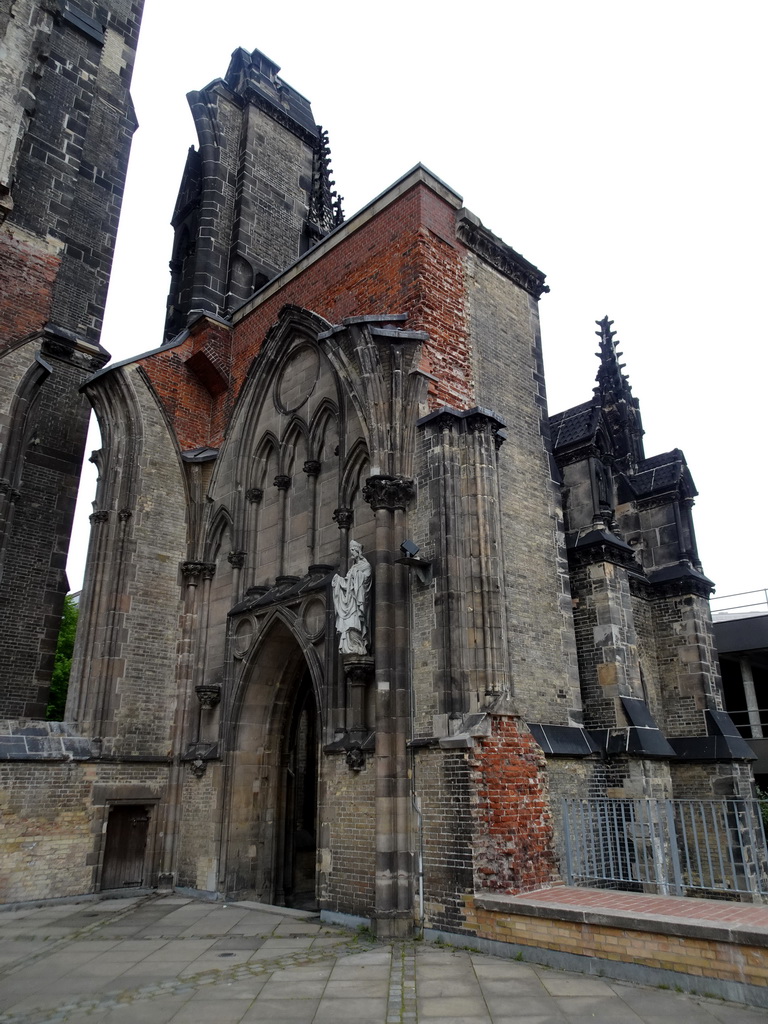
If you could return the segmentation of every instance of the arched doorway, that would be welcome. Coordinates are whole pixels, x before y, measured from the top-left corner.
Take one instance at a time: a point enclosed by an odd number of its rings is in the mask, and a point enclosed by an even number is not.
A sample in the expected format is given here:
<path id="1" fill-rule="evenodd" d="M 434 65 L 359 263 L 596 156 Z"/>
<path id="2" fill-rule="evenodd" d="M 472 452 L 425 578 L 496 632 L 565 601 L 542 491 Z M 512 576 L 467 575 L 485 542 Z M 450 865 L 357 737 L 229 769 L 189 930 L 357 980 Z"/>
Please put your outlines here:
<path id="1" fill-rule="evenodd" d="M 308 909 L 316 908 L 316 880 L 320 714 L 316 685 L 303 647 L 287 624 L 280 617 L 273 624 L 245 670 L 234 733 L 231 765 L 226 877 L 228 893 L 264 902 Z"/>
<path id="2" fill-rule="evenodd" d="M 296 697 L 288 726 L 285 750 L 285 785 L 283 814 L 285 823 L 283 875 L 284 902 L 286 906 L 304 909 L 316 909 L 317 807 L 317 706 L 308 676 L 302 682 Z"/>

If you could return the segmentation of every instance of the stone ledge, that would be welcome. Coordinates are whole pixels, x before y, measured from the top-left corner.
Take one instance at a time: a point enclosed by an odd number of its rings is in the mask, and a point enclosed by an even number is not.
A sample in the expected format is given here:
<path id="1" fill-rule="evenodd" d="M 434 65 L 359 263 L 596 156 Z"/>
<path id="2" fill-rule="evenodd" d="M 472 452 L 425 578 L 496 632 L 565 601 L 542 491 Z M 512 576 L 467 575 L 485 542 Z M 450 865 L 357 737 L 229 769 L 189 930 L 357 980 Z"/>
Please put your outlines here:
<path id="1" fill-rule="evenodd" d="M 523 896 L 496 896 L 476 895 L 474 901 L 477 908 L 497 913 L 554 920 L 559 920 L 639 932 L 652 933 L 679 937 L 768 947 L 768 928 L 759 925 L 719 924 L 713 921 L 705 923 L 685 918 L 670 916 L 663 917 L 602 907 L 598 910 L 585 909 L 563 903 L 543 902 Z"/>

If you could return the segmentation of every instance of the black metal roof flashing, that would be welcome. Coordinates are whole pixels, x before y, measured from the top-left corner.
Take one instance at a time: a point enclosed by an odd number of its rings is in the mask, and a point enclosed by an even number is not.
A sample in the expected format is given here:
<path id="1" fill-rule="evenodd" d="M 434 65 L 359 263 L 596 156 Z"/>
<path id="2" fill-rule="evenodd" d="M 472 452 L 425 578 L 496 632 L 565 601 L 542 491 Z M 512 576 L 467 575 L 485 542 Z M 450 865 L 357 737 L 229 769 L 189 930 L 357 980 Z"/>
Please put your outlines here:
<path id="1" fill-rule="evenodd" d="M 183 461 L 191 463 L 200 463 L 214 460 L 218 457 L 219 449 L 206 446 L 201 446 L 196 448 L 190 449 L 182 452 L 181 457 Z"/>
<path id="2" fill-rule="evenodd" d="M 588 731 L 581 727 L 528 723 L 528 727 L 535 739 L 547 756 L 586 757 L 599 752 L 600 747 L 593 739 Z"/>

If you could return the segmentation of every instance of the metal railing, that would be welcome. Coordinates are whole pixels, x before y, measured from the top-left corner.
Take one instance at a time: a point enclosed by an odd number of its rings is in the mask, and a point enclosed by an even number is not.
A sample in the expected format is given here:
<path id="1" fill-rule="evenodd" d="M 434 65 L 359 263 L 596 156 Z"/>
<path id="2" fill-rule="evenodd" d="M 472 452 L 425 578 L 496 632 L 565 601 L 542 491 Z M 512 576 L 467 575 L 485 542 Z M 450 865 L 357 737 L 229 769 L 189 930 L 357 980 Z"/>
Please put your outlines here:
<path id="1" fill-rule="evenodd" d="M 768 613 L 768 587 L 751 591 L 719 596 L 711 596 L 710 605 L 713 616 L 716 621 L 720 616 L 736 618 L 748 615 L 764 614 Z"/>
<path id="2" fill-rule="evenodd" d="M 746 739 L 757 739 L 768 738 L 768 707 L 742 708 L 733 708 L 728 706 L 727 711 L 742 737 Z"/>
<path id="3" fill-rule="evenodd" d="M 567 799 L 563 805 L 567 884 L 647 891 L 677 895 L 710 895 L 722 898 L 722 894 L 768 896 L 768 844 L 759 801 L 738 799 L 708 800 L 613 799 Z"/>

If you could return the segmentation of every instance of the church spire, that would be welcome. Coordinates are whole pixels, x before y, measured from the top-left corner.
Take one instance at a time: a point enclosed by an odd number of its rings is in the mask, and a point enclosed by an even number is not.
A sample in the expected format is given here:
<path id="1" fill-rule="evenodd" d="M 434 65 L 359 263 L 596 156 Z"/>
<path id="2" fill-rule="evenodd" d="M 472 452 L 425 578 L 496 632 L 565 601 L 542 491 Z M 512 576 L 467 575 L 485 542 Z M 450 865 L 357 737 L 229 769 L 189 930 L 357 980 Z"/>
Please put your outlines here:
<path id="1" fill-rule="evenodd" d="M 596 333 L 600 340 L 600 351 L 596 354 L 601 361 L 596 378 L 597 384 L 595 392 L 607 421 L 613 439 L 615 459 L 620 468 L 630 469 L 645 457 L 642 442 L 643 431 L 638 400 L 633 397 L 628 378 L 623 372 L 625 365 L 619 361 L 623 353 L 619 352 L 615 338 L 616 332 L 611 329 L 614 322 L 606 316 L 595 324 L 600 328 Z"/>

